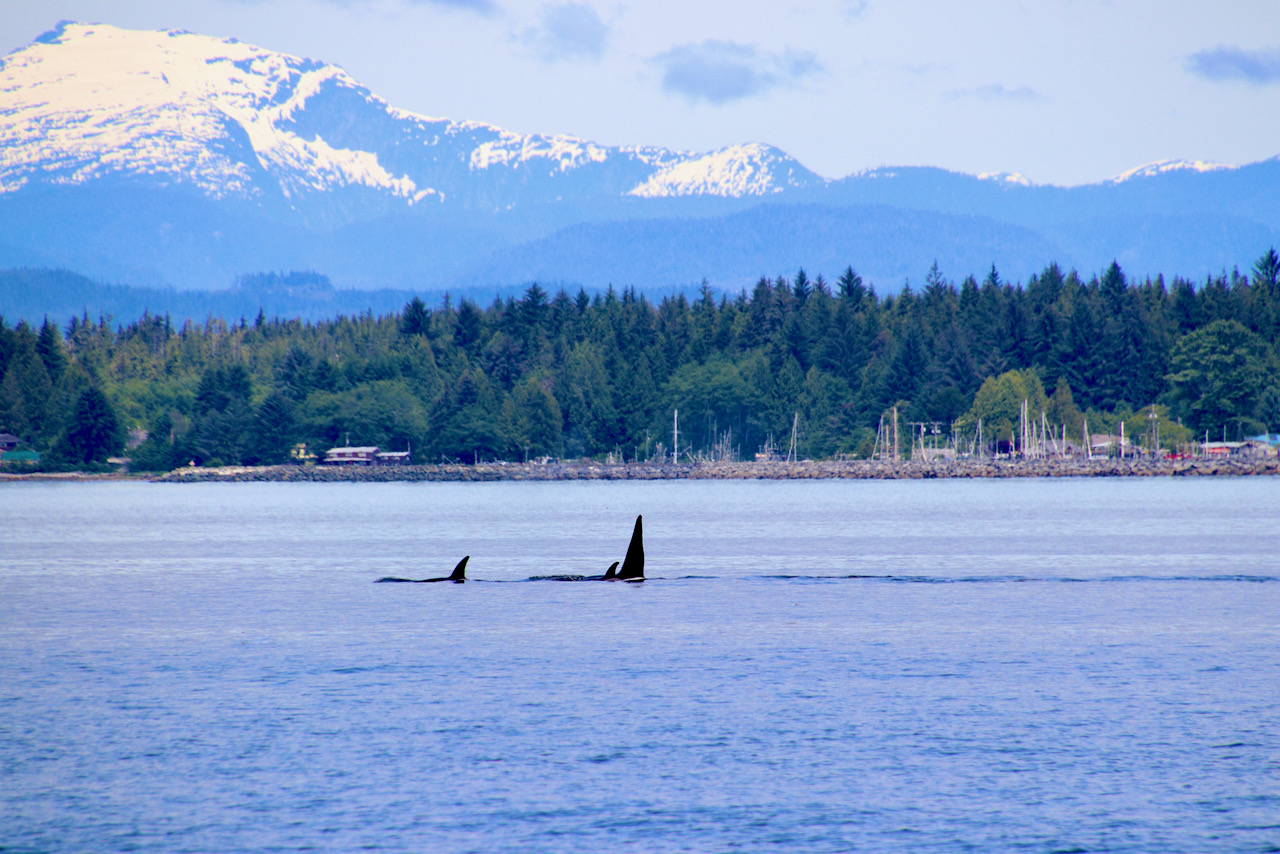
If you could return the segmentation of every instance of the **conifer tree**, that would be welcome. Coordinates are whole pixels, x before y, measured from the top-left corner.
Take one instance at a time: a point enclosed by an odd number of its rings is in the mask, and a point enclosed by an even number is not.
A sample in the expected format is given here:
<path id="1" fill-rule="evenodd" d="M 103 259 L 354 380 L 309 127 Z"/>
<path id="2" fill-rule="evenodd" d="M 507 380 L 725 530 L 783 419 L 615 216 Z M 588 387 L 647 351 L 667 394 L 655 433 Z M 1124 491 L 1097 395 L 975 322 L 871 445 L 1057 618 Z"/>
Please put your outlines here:
<path id="1" fill-rule="evenodd" d="M 1255 418 L 1260 397 L 1268 379 L 1264 358 L 1265 346 L 1263 341 L 1237 321 L 1219 319 L 1185 337 L 1174 348 L 1170 361 L 1171 372 L 1167 378 L 1173 387 L 1175 396 L 1187 407 L 1191 427 L 1197 431 L 1208 431 L 1211 437 L 1234 419 Z"/>
<path id="2" fill-rule="evenodd" d="M 421 298 L 415 295 L 405 306 L 401 317 L 400 326 L 401 333 L 405 335 L 429 335 L 431 324 L 430 313 Z"/>
<path id="3" fill-rule="evenodd" d="M 77 400 L 65 432 L 55 449 L 55 455 L 78 465 L 94 463 L 104 464 L 110 455 L 119 453 L 123 450 L 125 432 L 110 402 L 100 388 L 93 385 L 83 392 Z"/>

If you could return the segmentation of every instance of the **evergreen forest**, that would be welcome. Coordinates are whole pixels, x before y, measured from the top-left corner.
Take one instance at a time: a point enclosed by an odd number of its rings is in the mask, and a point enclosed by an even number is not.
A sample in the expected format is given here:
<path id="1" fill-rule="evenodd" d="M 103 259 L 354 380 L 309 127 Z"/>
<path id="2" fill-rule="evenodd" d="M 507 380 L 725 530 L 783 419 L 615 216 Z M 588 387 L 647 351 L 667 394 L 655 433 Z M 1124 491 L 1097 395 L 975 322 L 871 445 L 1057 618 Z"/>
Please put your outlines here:
<path id="1" fill-rule="evenodd" d="M 1085 430 L 1114 433 L 1126 419 L 1131 436 L 1158 424 L 1161 447 L 1280 430 L 1280 257 L 1270 249 L 1245 274 L 1235 271 L 1195 283 L 1181 278 L 1129 281 L 1118 263 L 1087 279 L 1051 264 L 1022 284 L 1004 281 L 993 267 L 983 279 L 949 280 L 935 263 L 920 287 L 880 296 L 850 267 L 834 283 L 806 274 L 759 280 L 750 291 L 719 297 L 706 285 L 693 299 L 677 294 L 654 303 L 633 289 L 547 293 L 537 284 L 485 307 L 466 299 L 429 306 L 415 296 L 399 313 L 307 321 L 266 316 L 181 323 L 147 313 L 126 323 L 83 315 L 66 325 L 0 322 L 0 428 L 42 455 L 44 468 L 104 468 L 108 457 L 127 452 L 137 470 L 165 470 L 185 465 L 284 463 L 300 443 L 321 456 L 328 447 L 350 444 L 412 451 L 413 462 L 593 458 L 619 461 L 671 459 L 674 412 L 679 410 L 679 459 L 750 459 L 764 448 L 786 451 L 794 431 L 797 458 L 866 457 L 873 452 L 885 414 L 896 407 L 902 435 L 921 429 L 964 450 L 976 449 L 979 420 L 988 451 L 1012 437 L 1024 402 L 1035 420 L 1076 439 Z"/>

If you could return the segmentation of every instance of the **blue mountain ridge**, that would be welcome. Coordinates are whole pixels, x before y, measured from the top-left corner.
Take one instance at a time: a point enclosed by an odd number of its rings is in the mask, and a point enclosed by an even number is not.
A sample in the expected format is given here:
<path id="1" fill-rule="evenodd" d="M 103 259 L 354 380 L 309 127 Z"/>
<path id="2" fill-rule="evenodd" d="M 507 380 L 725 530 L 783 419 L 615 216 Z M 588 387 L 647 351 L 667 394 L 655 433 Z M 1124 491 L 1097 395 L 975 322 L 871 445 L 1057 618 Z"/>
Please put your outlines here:
<path id="1" fill-rule="evenodd" d="M 851 265 L 883 292 L 922 277 L 934 260 L 953 279 L 997 267 L 1006 279 L 1023 279 L 1052 262 L 1090 274 L 1117 260 L 1128 274 L 1202 277 L 1248 264 L 1280 238 L 1280 157 L 1232 169 L 1159 168 L 1107 182 L 1075 187 L 1038 186 L 926 167 L 883 167 L 829 182 L 774 148 L 751 144 L 700 154 L 653 148 L 610 148 L 567 137 L 521 136 L 487 125 L 418 116 L 394 109 L 332 65 L 191 34 L 133 32 L 96 25 L 62 25 L 0 63 L 0 266 L 64 267 L 105 282 L 184 289 L 224 289 L 247 271 L 320 270 L 342 289 L 397 289 L 423 292 L 505 290 L 528 281 L 677 290 L 704 280 L 727 291 L 800 268 L 832 278 Z M 117 76 L 132 85 L 181 61 L 204 82 L 173 94 L 157 84 L 152 100 L 104 118 L 98 106 L 62 99 L 42 68 L 93 42 L 123 44 L 133 69 L 87 68 L 107 88 Z M 91 136 L 78 134 L 88 114 L 116 140 L 117 158 L 96 158 Z M 163 125 L 176 110 L 190 116 L 197 132 L 176 135 Z"/>

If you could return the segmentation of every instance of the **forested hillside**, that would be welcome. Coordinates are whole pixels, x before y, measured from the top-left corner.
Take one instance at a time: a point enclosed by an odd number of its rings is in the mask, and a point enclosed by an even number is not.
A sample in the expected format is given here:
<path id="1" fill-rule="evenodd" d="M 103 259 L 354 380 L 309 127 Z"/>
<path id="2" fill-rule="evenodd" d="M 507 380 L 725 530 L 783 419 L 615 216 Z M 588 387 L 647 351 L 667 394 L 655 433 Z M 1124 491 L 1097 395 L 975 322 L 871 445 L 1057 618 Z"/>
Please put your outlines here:
<path id="1" fill-rule="evenodd" d="M 47 466 L 90 465 L 123 448 L 126 428 L 145 429 L 150 437 L 132 452 L 136 468 L 163 469 L 188 464 L 284 462 L 299 441 L 317 452 L 346 442 L 412 452 L 415 461 L 601 456 L 629 459 L 669 456 L 673 410 L 679 409 L 681 454 L 750 457 L 770 441 L 784 447 L 796 426 L 800 457 L 869 454 L 883 413 L 896 404 L 905 436 L 908 422 L 935 422 L 969 442 L 981 417 L 987 438 L 1008 437 L 1024 398 L 1034 419 L 1078 437 L 1086 416 L 1092 432 L 1112 431 L 1122 419 L 1145 431 L 1154 404 L 1164 445 L 1208 434 L 1232 438 L 1280 427 L 1280 257 L 1271 249 L 1250 270 L 1195 283 L 1181 279 L 1129 282 L 1117 264 L 1087 281 L 1052 264 L 1022 284 L 1005 283 L 993 267 L 983 280 L 950 281 L 934 264 L 920 289 L 879 297 L 850 267 L 835 283 L 805 276 L 764 280 L 734 298 L 673 296 L 654 304 L 633 290 L 550 295 L 537 285 L 485 308 L 466 300 L 429 307 L 415 297 L 398 315 L 345 317 L 319 322 L 267 318 L 182 324 L 149 314 L 120 327 L 85 316 L 66 327 L 0 324 L 0 427 L 45 453 Z"/>
<path id="2" fill-rule="evenodd" d="M 0 268 L 0 307 L 11 326 L 23 319 L 38 323 L 45 317 L 60 323 L 87 311 L 91 317 L 135 319 L 146 313 L 168 315 L 179 325 L 188 318 L 204 321 L 210 315 L 229 318 L 254 317 L 261 309 L 271 316 L 319 320 L 342 314 L 353 315 L 368 310 L 381 313 L 398 311 L 416 292 L 392 290 L 356 290 L 336 288 L 326 276 L 312 271 L 240 275 L 229 289 L 213 291 L 183 290 L 102 284 L 68 270 L 41 268 Z"/>

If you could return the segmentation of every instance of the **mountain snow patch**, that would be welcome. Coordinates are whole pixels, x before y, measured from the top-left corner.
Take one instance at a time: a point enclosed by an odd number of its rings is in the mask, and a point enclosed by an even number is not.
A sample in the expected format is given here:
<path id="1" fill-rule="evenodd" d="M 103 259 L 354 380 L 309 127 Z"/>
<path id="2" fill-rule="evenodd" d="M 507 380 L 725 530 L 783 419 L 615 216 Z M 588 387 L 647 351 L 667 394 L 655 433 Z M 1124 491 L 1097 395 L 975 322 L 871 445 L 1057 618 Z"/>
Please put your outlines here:
<path id="1" fill-rule="evenodd" d="M 263 50 L 234 40 L 220 40 L 183 32 L 128 31 L 104 25 L 62 24 L 58 30 L 4 59 L 0 74 L 0 190 L 14 190 L 34 179 L 73 185 L 120 172 L 167 183 L 191 183 L 215 198 L 260 196 L 264 188 L 254 184 L 265 169 L 284 193 L 304 187 L 320 191 L 359 184 L 410 200 L 422 193 L 408 176 L 392 174 L 379 163 L 376 153 L 335 148 L 320 138 L 305 139 L 283 128 L 326 81 L 369 95 L 340 68 Z"/>
<path id="2" fill-rule="evenodd" d="M 1201 173 L 1236 169 L 1236 166 L 1204 161 L 1163 160 L 1130 169 L 1112 178 L 1109 183 L 1118 184 L 1136 178 L 1152 177 L 1169 172 L 1190 171 Z"/>
<path id="3" fill-rule="evenodd" d="M 1031 182 L 1024 176 L 1020 172 L 981 173 L 976 176 L 980 180 L 985 180 L 994 181 L 1002 184 L 1028 187 L 1032 186 Z"/>
<path id="4" fill-rule="evenodd" d="M 809 182 L 795 173 L 802 171 L 807 179 L 809 173 L 788 157 L 772 147 L 758 143 L 728 147 L 672 163 L 661 168 L 651 177 L 629 191 L 629 195 L 646 198 L 700 195 L 710 195 L 730 197 L 759 196 L 780 192 L 789 187 L 802 186 Z"/>

